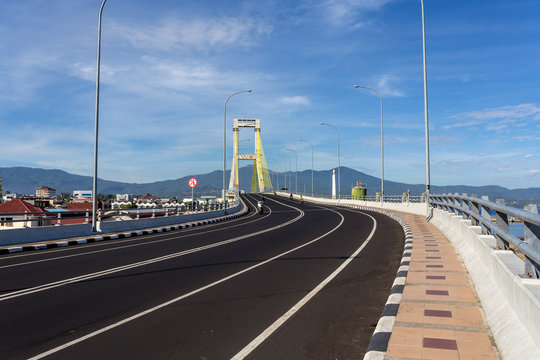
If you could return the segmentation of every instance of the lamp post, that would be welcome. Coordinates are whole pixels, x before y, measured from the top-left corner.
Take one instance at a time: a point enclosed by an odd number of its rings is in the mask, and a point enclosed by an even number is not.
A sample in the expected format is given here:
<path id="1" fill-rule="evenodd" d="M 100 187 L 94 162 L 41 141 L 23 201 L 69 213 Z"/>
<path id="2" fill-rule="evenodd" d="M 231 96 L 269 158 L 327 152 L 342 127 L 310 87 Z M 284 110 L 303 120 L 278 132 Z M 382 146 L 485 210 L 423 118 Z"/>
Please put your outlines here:
<path id="1" fill-rule="evenodd" d="M 339 137 L 339 133 L 337 127 L 336 127 L 333 125 L 326 123 L 323 122 L 319 124 L 322 125 L 324 125 L 332 127 L 336 131 L 337 137 L 337 144 L 338 164 L 338 200 L 340 200 L 341 193 L 340 188 L 340 182 L 341 184 L 340 177 L 340 156 Z"/>
<path id="2" fill-rule="evenodd" d="M 227 104 L 230 99 L 235 95 L 246 92 L 252 92 L 251 88 L 248 90 L 239 91 L 234 93 L 233 93 L 226 99 L 224 107 L 224 132 L 223 139 L 224 137 L 223 146 L 223 189 L 222 191 L 223 201 L 225 205 L 225 201 L 226 179 L 226 114 Z M 225 206 L 225 210 L 226 212 L 226 208 Z"/>
<path id="3" fill-rule="evenodd" d="M 287 186 L 287 170 L 286 157 L 283 155 L 279 154 L 280 158 L 281 156 L 284 162 L 284 188 L 288 189 Z"/>
<path id="4" fill-rule="evenodd" d="M 298 194 L 297 185 L 297 154 L 295 150 L 288 148 L 285 149 L 292 152 L 294 152 L 296 161 L 295 172 L 295 193 Z"/>
<path id="5" fill-rule="evenodd" d="M 422 24 L 423 46 L 423 64 L 424 86 L 425 129 L 425 143 L 426 165 L 426 215 L 429 216 L 429 206 L 430 184 L 430 168 L 429 145 L 429 132 L 428 109 L 427 77 L 426 52 L 425 22 L 424 6 L 424 2 L 425 1 L 421 0 L 422 18 Z"/>
<path id="6" fill-rule="evenodd" d="M 95 115 L 94 151 L 93 188 L 92 198 L 93 196 L 92 209 L 92 232 L 97 232 L 96 216 L 97 210 L 97 183 L 98 151 L 98 140 L 99 118 L 99 96 L 100 74 L 100 63 L 101 41 L 101 26 L 102 14 L 103 10 L 106 0 L 103 0 L 99 11 L 98 24 L 97 58 L 96 85 Z"/>
<path id="7" fill-rule="evenodd" d="M 382 97 L 380 93 L 375 89 L 368 87 L 356 85 L 353 86 L 356 88 L 361 88 L 370 90 L 376 93 L 378 96 L 380 100 L 381 126 L 381 203 L 384 202 L 384 147 L 383 126 L 383 106 Z"/>
<path id="8" fill-rule="evenodd" d="M 309 141 L 301 139 L 298 141 L 303 142 L 305 142 L 310 144 L 311 145 L 312 155 L 312 191 L 312 197 L 314 197 L 314 157 L 313 144 Z"/>

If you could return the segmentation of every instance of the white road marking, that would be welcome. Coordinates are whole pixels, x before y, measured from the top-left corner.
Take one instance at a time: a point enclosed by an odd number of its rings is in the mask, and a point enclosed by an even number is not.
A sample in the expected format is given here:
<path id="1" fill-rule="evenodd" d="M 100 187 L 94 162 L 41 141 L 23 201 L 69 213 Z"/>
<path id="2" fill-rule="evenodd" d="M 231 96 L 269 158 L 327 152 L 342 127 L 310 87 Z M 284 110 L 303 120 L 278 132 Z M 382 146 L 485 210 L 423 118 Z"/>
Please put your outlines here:
<path id="1" fill-rule="evenodd" d="M 336 211 L 330 210 L 338 214 L 341 218 L 340 223 L 331 230 L 320 236 L 310 241 L 275 256 L 259 263 L 237 272 L 185 294 L 139 313 L 110 325 L 64 344 L 28 359 L 29 360 L 38 360 L 79 343 L 127 323 L 165 307 L 186 298 L 222 283 L 259 267 L 311 244 L 325 237 L 341 227 L 344 221 L 344 217 Z M 303 217 L 303 211 L 301 215 Z M 285 204 L 283 205 L 290 206 Z"/>
<path id="2" fill-rule="evenodd" d="M 183 233 L 178 236 L 172 237 L 169 236 L 163 239 L 159 239 L 165 236 L 159 235 L 155 236 L 151 241 L 144 241 L 147 239 L 143 239 L 144 243 L 131 244 L 123 246 L 119 246 L 112 248 L 99 250 L 89 251 L 82 253 L 61 256 L 45 259 L 31 261 L 1 266 L 0 269 L 20 266 L 37 263 L 52 261 L 56 260 L 87 255 L 118 250 L 126 248 L 142 246 L 155 244 L 161 242 L 176 240 L 186 237 L 194 236 L 224 230 L 221 228 L 213 229 L 206 231 Z M 250 224 L 257 221 L 259 221 L 263 218 L 257 218 L 248 222 L 229 226 L 228 228 L 243 226 Z M 71 251 L 78 250 L 76 247 L 66 248 L 67 249 L 56 250 L 55 252 Z M 31 256 L 42 255 L 44 254 L 30 253 L 28 254 L 22 254 L 17 257 L 26 257 Z M 93 247 L 104 246 L 109 246 L 111 243 L 106 243 L 102 244 L 94 244 Z M 22 247 L 12 248 L 17 250 L 11 252 L 22 252 Z M 103 236 L 94 240 L 99 241 L 103 240 Z M 249 218 L 257 214 L 255 212 L 247 217 Z M 182 225 L 182 229 L 186 229 L 186 225 Z M 139 241 L 142 239 L 133 239 L 133 241 Z M 87 243 L 85 239 L 83 243 Z"/>
<path id="3" fill-rule="evenodd" d="M 297 217 L 276 226 L 255 232 L 219 242 L 170 254 L 163 256 L 117 267 L 62 280 L 12 292 L 0 295 L 0 302 L 10 299 L 43 291 L 78 282 L 131 269 L 171 259 L 193 253 L 224 245 L 228 244 L 275 230 L 289 225 L 299 220 L 304 216 L 304 212 L 302 210 L 298 209 L 300 213 Z M 288 206 L 290 205 L 282 204 Z"/>
<path id="4" fill-rule="evenodd" d="M 248 355 L 270 336 L 274 332 L 305 305 L 310 300 L 318 293 L 333 279 L 362 251 L 369 242 L 373 236 L 377 227 L 377 222 L 371 215 L 363 213 L 372 218 L 374 223 L 372 231 L 368 237 L 356 251 L 352 254 L 332 273 L 304 297 L 279 318 L 259 335 L 254 339 L 232 358 L 230 360 L 238 360 L 243 359 Z"/>

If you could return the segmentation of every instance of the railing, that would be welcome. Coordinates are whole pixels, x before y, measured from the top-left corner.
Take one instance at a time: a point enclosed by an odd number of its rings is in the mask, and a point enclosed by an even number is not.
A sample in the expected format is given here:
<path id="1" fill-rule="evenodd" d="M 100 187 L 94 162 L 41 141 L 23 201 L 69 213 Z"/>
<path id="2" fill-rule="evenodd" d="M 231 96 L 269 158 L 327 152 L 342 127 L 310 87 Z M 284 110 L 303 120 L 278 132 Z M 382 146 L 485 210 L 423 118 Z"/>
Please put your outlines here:
<path id="1" fill-rule="evenodd" d="M 182 204 L 174 207 L 158 208 L 122 209 L 99 209 L 97 216 L 98 221 L 126 221 L 152 217 L 150 218 L 176 216 L 198 212 L 216 211 L 234 207 L 238 204 L 238 200 L 233 202 L 210 204 Z M 46 212 L 4 213 L 0 214 L 0 228 L 5 230 L 22 226 L 15 226 L 15 223 L 23 223 L 22 227 L 49 226 L 58 226 L 77 223 L 79 224 L 91 222 L 92 216 L 91 210 L 78 210 L 74 211 Z"/>
<path id="2" fill-rule="evenodd" d="M 379 195 L 371 196 L 363 195 L 341 195 L 341 199 L 346 200 L 357 200 L 371 202 L 381 202 L 402 203 L 424 203 L 426 199 L 425 195 L 419 196 L 411 196 L 408 194 L 401 195 L 384 195 L 384 199 Z M 337 194 L 334 198 L 329 195 L 314 195 L 315 197 L 325 199 L 331 199 L 338 200 Z"/>
<path id="3" fill-rule="evenodd" d="M 476 196 L 441 194 L 443 195 L 430 195 L 430 201 L 431 205 L 438 208 L 461 215 L 470 220 L 475 225 L 482 227 L 483 233 L 493 235 L 497 240 L 497 247 L 500 249 L 518 251 L 524 255 L 525 265 L 525 270 L 531 277 L 540 278 L 540 218 L 536 205 L 526 206 L 527 211 L 503 205 L 504 201 L 498 199 L 497 203 L 490 202 L 488 197 L 477 198 Z M 509 230 L 509 222 L 523 222 L 523 238 L 511 234 Z"/>

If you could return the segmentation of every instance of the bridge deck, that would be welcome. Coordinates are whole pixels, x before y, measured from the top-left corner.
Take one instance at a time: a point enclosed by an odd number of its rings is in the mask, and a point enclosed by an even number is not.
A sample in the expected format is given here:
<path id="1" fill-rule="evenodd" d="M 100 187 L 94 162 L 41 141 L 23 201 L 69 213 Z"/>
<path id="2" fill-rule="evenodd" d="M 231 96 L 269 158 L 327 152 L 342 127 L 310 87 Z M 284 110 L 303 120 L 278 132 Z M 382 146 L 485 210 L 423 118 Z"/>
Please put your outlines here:
<path id="1" fill-rule="evenodd" d="M 401 301 L 385 358 L 430 359 L 499 359 L 500 357 L 473 284 L 461 259 L 452 245 L 436 227 L 426 221 L 424 216 L 398 213 L 409 225 L 413 233 L 413 241 L 408 271 Z"/>

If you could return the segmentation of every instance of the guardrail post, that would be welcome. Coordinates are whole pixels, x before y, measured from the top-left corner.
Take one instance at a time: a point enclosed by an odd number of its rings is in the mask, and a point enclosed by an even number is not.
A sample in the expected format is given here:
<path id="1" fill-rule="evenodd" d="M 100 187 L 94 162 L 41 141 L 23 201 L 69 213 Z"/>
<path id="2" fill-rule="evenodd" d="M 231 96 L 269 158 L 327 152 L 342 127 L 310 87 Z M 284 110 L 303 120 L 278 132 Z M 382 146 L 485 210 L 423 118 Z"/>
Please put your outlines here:
<path id="1" fill-rule="evenodd" d="M 56 226 L 61 226 L 61 213 L 58 213 L 57 216 L 57 222 Z"/>
<path id="2" fill-rule="evenodd" d="M 465 219 L 470 219 L 469 211 L 471 210 L 470 205 L 470 201 L 467 199 L 464 198 L 462 199 L 461 200 L 462 214 Z M 464 197 L 468 197 L 466 193 L 462 193 L 463 198 Z"/>
<path id="3" fill-rule="evenodd" d="M 86 211 L 85 216 L 85 222 L 83 223 L 88 224 L 89 222 L 89 213 L 90 212 Z"/>
<path id="4" fill-rule="evenodd" d="M 169 209 L 167 208 L 165 208 L 165 216 L 163 217 L 168 217 L 169 211 Z"/>
<path id="5" fill-rule="evenodd" d="M 481 210 L 482 208 L 481 215 L 487 222 L 491 222 L 491 215 L 489 206 L 481 205 Z M 481 225 L 485 234 L 490 234 L 490 229 L 484 225 Z M 489 196 L 482 196 L 481 199 L 487 201 L 489 201 Z"/>
<path id="6" fill-rule="evenodd" d="M 152 211 L 152 218 L 155 218 L 155 208 L 153 208 Z"/>
<path id="7" fill-rule="evenodd" d="M 480 216 L 480 208 L 478 203 L 473 200 L 471 202 L 471 208 L 474 214 L 478 216 Z M 473 225 L 476 226 L 477 226 L 479 222 L 478 221 L 477 219 L 473 217 L 471 220 Z M 477 196 L 476 194 L 472 194 L 471 197 L 473 198 L 477 198 Z"/>
<path id="8" fill-rule="evenodd" d="M 496 216 L 495 214 L 496 222 L 497 226 L 504 230 L 504 231 L 509 232 L 508 216 L 507 214 L 502 212 L 496 211 Z M 503 239 L 499 234 L 496 234 L 497 244 L 498 249 L 502 249 L 506 250 L 510 247 L 509 246 L 508 242 Z M 504 199 L 497 199 L 496 202 L 498 204 L 505 205 L 505 203 Z"/>
<path id="9" fill-rule="evenodd" d="M 28 215 L 27 213 L 28 213 L 25 209 L 24 221 L 24 225 L 23 225 L 26 229 L 27 225 Z"/>
<path id="10" fill-rule="evenodd" d="M 140 218 L 140 209 L 137 209 L 136 215 L 136 219 L 139 220 Z"/>
<path id="11" fill-rule="evenodd" d="M 524 221 L 524 241 L 536 251 L 540 251 L 540 226 Z M 528 275 L 533 278 L 538 279 L 540 275 L 540 265 L 536 263 L 536 265 L 525 256 L 525 270 Z M 538 214 L 538 210 L 537 205 L 533 204 L 528 204 L 524 206 L 524 210 L 534 214 Z"/>
<path id="12" fill-rule="evenodd" d="M 461 206 L 461 202 L 459 198 L 456 196 L 460 196 L 459 195 L 458 193 L 455 193 L 453 199 L 453 203 L 454 213 L 459 214 L 457 215 L 462 215 Z"/>

